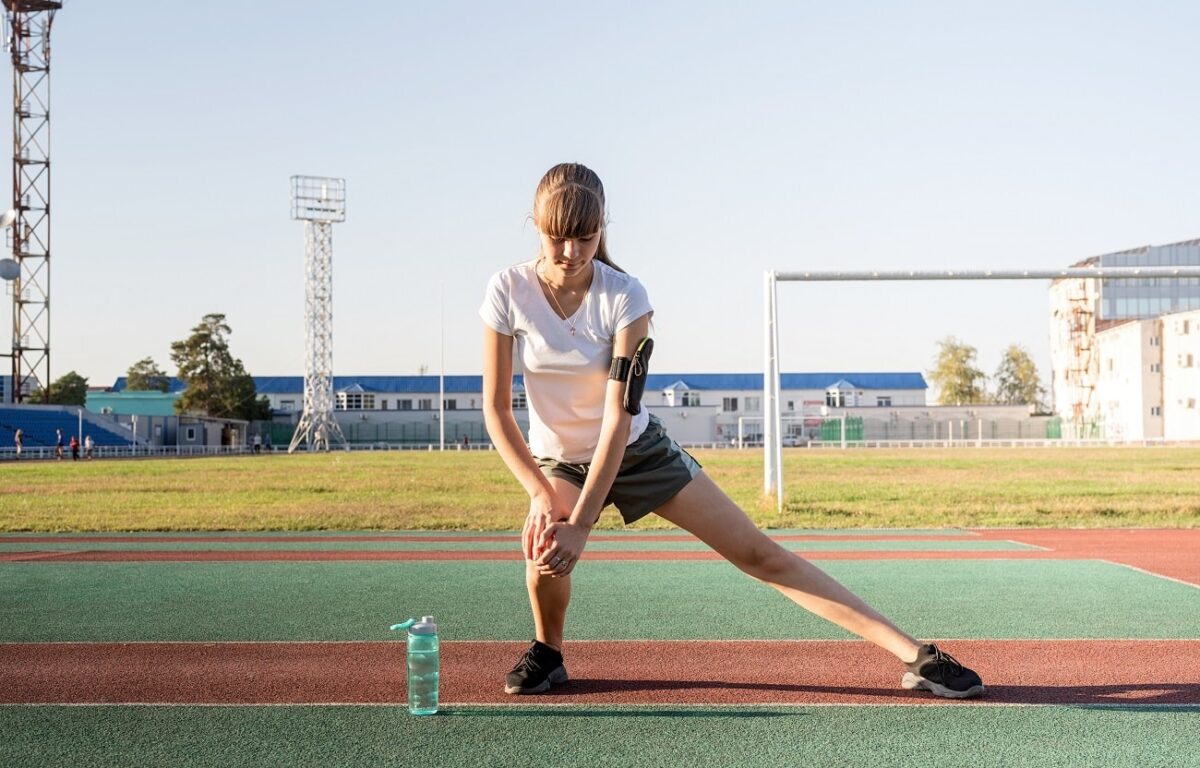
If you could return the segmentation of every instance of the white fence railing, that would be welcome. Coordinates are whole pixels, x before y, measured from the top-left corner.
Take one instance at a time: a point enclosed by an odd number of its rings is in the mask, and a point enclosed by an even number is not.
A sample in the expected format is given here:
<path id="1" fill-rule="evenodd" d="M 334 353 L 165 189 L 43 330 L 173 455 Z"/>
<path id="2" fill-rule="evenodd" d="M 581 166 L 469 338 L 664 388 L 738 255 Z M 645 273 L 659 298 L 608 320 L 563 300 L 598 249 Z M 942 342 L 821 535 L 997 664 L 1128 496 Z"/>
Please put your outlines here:
<path id="1" fill-rule="evenodd" d="M 1200 440 L 1142 439 L 1138 440 L 1090 439 L 972 439 L 962 440 L 881 440 L 813 441 L 784 450 L 916 449 L 1029 448 L 1089 448 L 1112 447 L 1132 448 L 1145 447 L 1200 447 Z M 106 446 L 93 448 L 92 459 L 179 458 L 226 456 L 255 456 L 252 446 L 156 446 L 118 447 Z M 412 451 L 433 452 L 440 450 L 438 444 L 423 445 L 373 443 L 350 445 L 341 450 L 360 452 Z M 761 451 L 762 441 L 744 441 L 742 446 L 729 442 L 682 442 L 684 448 L 703 450 L 734 450 Z M 20 461 L 57 459 L 54 447 L 25 447 L 20 456 Z M 495 449 L 490 443 L 473 443 L 467 446 L 459 444 L 446 444 L 445 451 L 490 451 Z M 0 463 L 18 460 L 15 448 L 0 448 Z M 258 455 L 288 456 L 286 447 L 276 446 L 272 448 L 262 448 Z M 72 461 L 71 450 L 64 448 L 61 460 Z M 87 457 L 81 449 L 79 461 L 88 461 Z"/>

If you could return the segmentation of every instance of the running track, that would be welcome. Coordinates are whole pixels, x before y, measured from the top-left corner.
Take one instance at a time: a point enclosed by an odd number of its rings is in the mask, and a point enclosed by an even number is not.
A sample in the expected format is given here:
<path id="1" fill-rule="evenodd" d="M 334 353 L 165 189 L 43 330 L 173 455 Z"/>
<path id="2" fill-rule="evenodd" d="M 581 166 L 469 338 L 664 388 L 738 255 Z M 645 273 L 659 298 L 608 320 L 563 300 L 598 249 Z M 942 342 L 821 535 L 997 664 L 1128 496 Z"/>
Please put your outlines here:
<path id="1" fill-rule="evenodd" d="M 177 704 L 261 704 L 402 703 L 403 658 L 395 642 L 75 642 L 29 643 L 0 643 L 0 704 L 154 703 Z M 944 700 L 898 689 L 899 672 L 893 660 L 865 643 L 854 641 L 652 641 L 573 641 L 569 658 L 572 684 L 536 702 L 562 704 L 945 704 Z M 946 646 L 983 673 L 990 692 L 981 704 L 1200 705 L 1200 639 L 959 640 Z M 993 559 L 1096 560 L 1131 567 L 1147 574 L 1200 588 L 1200 530 L 988 530 L 933 536 L 911 534 L 777 535 L 777 539 L 810 559 L 971 560 Z M 0 561 L 27 569 L 50 563 L 425 560 L 432 561 L 517 560 L 518 550 L 494 550 L 221 550 L 229 542 L 306 543 L 516 541 L 514 536 L 330 535 L 62 536 L 0 536 L 0 544 L 29 547 L 0 553 Z M 500 692 L 499 677 L 521 650 L 522 643 L 463 640 L 443 644 L 443 701 L 452 704 L 512 703 Z M 808 541 L 938 541 L 1007 541 L 1030 548 L 1007 550 L 804 550 Z M 596 560 L 710 560 L 712 552 L 664 549 L 593 551 L 584 556 Z M 87 543 L 212 543 L 213 549 L 88 550 Z M 676 534 L 595 535 L 594 541 L 673 543 L 691 539 Z M 37 549 L 47 543 L 78 549 Z"/>

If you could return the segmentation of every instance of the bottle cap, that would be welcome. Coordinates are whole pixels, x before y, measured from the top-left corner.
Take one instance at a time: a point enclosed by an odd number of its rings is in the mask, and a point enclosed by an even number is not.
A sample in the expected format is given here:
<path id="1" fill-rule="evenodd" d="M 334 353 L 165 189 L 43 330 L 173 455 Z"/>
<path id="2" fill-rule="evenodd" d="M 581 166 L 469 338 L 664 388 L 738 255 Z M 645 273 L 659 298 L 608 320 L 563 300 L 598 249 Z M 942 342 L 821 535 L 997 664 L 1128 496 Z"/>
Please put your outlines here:
<path id="1" fill-rule="evenodd" d="M 437 633 L 437 628 L 433 616 L 423 616 L 420 621 L 409 627 L 410 634 L 426 634 L 431 635 Z"/>

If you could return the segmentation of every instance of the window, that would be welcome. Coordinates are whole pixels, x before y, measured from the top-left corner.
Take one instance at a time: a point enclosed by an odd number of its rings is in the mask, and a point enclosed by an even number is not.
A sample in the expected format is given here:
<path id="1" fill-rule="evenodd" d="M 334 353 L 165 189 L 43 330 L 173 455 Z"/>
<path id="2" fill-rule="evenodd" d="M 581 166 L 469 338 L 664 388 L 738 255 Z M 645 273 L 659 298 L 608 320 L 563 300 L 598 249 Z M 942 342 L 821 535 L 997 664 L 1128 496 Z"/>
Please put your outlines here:
<path id="1" fill-rule="evenodd" d="M 455 410 L 457 407 L 457 403 L 456 399 L 445 399 L 444 402 L 444 410 Z"/>
<path id="2" fill-rule="evenodd" d="M 1161 416 L 1162 412 L 1161 406 L 1152 406 L 1150 410 L 1151 416 Z"/>
<path id="3" fill-rule="evenodd" d="M 787 403 L 787 412 L 795 412 L 795 401 L 789 400 Z"/>
<path id="4" fill-rule="evenodd" d="M 402 399 L 397 401 L 397 410 L 412 410 L 413 405 L 413 401 L 410 399 Z"/>
<path id="5" fill-rule="evenodd" d="M 432 398 L 424 398 L 418 400 L 418 409 L 423 410 L 432 410 Z"/>
<path id="6" fill-rule="evenodd" d="M 296 400 L 280 400 L 280 409 L 284 411 L 294 411 L 296 408 Z"/>
<path id="7" fill-rule="evenodd" d="M 696 392 L 684 392 L 682 398 L 682 406 L 700 406 L 700 393 Z"/>
<path id="8" fill-rule="evenodd" d="M 383 410 L 388 410 L 388 402 L 385 398 L 380 401 L 382 411 Z"/>
<path id="9" fill-rule="evenodd" d="M 723 397 L 722 410 L 725 412 L 736 412 L 738 409 L 738 398 L 734 397 Z"/>
<path id="10" fill-rule="evenodd" d="M 745 411 L 752 413 L 761 412 L 761 397 L 748 397 L 745 398 Z"/>
<path id="11" fill-rule="evenodd" d="M 1153 373 L 1157 373 L 1161 372 L 1161 363 L 1152 363 L 1150 366 L 1150 371 Z"/>
<path id="12" fill-rule="evenodd" d="M 1188 398 L 1186 401 L 1185 406 L 1188 409 L 1195 409 L 1196 405 L 1196 399 L 1192 398 Z"/>
<path id="13" fill-rule="evenodd" d="M 362 393 L 353 392 L 353 393 L 342 392 L 337 394 L 338 403 L 336 407 L 340 410 L 353 410 L 374 409 L 375 398 L 374 394 Z"/>
<path id="14" fill-rule="evenodd" d="M 522 409 L 527 408 L 527 403 L 526 394 L 523 392 L 513 393 L 512 400 L 512 409 Z"/>
<path id="15" fill-rule="evenodd" d="M 1149 345 L 1152 347 L 1156 347 L 1160 346 L 1160 337 L 1156 336 L 1152 336 L 1149 340 Z"/>
<path id="16" fill-rule="evenodd" d="M 891 396 L 876 396 L 877 403 L 877 407 L 891 407 L 892 403 L 892 399 Z"/>
<path id="17" fill-rule="evenodd" d="M 1191 353 L 1180 353 L 1178 356 L 1178 366 L 1184 368 L 1192 367 L 1193 363 L 1193 357 Z"/>
<path id="18" fill-rule="evenodd" d="M 196 432 L 195 427 L 187 427 L 185 431 L 185 439 L 190 442 L 195 441 L 196 437 Z"/>
<path id="19" fill-rule="evenodd" d="M 836 390 L 831 390 L 826 392 L 826 397 L 825 401 L 827 406 L 832 407 L 845 407 L 845 398 L 844 393 Z"/>

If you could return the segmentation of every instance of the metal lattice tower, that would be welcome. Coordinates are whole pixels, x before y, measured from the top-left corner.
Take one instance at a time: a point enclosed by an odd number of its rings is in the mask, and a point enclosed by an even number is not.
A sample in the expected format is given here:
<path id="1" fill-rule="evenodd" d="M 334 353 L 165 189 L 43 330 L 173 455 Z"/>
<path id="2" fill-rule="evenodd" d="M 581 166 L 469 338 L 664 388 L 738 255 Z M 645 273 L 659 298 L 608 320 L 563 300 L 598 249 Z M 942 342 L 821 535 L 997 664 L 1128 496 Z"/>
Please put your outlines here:
<path id="1" fill-rule="evenodd" d="M 11 52 L 13 69 L 13 207 L 17 214 L 11 230 L 12 254 L 20 269 L 13 286 L 12 402 L 23 402 L 27 391 L 40 387 L 48 403 L 50 386 L 50 100 L 50 32 L 53 18 L 63 3 L 53 0 L 4 0 L 10 34 L 7 44 Z"/>
<path id="2" fill-rule="evenodd" d="M 306 245 L 305 266 L 305 371 L 303 411 L 289 447 L 290 454 L 303 442 L 308 450 L 328 450 L 336 445 L 343 446 L 346 442 L 342 432 L 334 417 L 334 400 L 332 366 L 332 223 L 345 221 L 345 179 L 301 176 L 292 176 L 292 219 L 304 220 Z"/>

